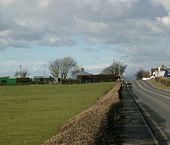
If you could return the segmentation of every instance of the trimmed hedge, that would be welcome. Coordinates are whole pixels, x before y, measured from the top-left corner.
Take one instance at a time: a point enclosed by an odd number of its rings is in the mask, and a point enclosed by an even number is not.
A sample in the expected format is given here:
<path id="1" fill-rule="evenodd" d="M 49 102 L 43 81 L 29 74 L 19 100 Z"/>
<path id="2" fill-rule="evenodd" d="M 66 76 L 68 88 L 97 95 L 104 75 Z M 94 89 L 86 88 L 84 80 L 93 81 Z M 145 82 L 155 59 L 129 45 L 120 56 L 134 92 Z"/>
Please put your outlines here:
<path id="1" fill-rule="evenodd" d="M 85 76 L 87 75 L 77 76 L 77 79 L 81 81 L 81 83 L 96 82 L 110 82 L 115 81 L 119 78 L 121 78 L 119 76 L 111 75 L 106 75 L 100 74 L 102 75 L 89 75 Z"/>
<path id="2" fill-rule="evenodd" d="M 75 80 L 69 79 L 66 79 L 59 81 L 63 84 L 80 84 L 81 83 L 80 80 Z"/>
<path id="3" fill-rule="evenodd" d="M 16 84 L 19 85 L 26 85 L 30 84 L 30 78 L 26 77 L 24 78 L 16 78 Z"/>

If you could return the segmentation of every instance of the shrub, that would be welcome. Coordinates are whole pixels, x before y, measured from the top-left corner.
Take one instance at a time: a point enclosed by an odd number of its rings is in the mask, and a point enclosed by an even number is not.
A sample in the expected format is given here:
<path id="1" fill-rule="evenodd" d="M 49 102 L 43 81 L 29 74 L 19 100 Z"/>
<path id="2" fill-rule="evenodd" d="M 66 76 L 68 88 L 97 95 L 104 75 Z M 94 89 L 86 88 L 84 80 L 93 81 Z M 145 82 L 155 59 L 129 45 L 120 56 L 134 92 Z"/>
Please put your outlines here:
<path id="1" fill-rule="evenodd" d="M 155 78 L 155 80 L 163 84 L 163 85 L 170 86 L 170 80 L 166 79 L 163 77 L 161 77 L 157 78 L 159 77 Z"/>

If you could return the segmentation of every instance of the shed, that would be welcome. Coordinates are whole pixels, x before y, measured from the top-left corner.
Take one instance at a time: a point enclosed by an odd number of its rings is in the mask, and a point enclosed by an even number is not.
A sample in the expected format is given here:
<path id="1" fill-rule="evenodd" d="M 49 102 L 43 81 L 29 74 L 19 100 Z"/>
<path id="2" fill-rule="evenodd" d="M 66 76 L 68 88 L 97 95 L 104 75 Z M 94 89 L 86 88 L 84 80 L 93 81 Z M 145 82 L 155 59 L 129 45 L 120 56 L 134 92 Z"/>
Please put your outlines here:
<path id="1" fill-rule="evenodd" d="M 4 77 L 0 77 L 0 85 L 16 85 L 16 78 Z"/>

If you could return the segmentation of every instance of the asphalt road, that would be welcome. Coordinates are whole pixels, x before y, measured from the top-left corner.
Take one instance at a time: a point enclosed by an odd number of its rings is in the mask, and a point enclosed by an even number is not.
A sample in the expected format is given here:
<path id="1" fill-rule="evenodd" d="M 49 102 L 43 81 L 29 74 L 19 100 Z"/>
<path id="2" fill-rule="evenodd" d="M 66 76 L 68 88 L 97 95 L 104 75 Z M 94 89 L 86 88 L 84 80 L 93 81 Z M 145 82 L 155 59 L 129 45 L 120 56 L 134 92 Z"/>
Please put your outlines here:
<path id="1" fill-rule="evenodd" d="M 138 101 L 142 103 L 144 107 L 147 111 L 152 117 L 153 119 L 159 126 L 167 136 L 169 139 L 170 137 L 170 92 L 161 90 L 154 87 L 148 82 L 146 81 L 132 81 L 132 88 L 133 92 L 137 97 Z"/>
<path id="2" fill-rule="evenodd" d="M 128 89 L 127 85 L 123 84 L 120 91 L 119 92 L 119 97 L 120 101 L 113 105 L 107 113 L 107 117 L 105 121 L 103 122 L 103 126 L 100 130 L 97 136 L 95 144 L 98 145 L 157 145 L 153 134 L 150 129 L 148 124 L 145 121 L 142 115 L 132 97 L 129 92 L 130 88 Z M 163 145 L 167 145 L 166 141 L 165 140 L 165 144 L 160 144 Z"/>

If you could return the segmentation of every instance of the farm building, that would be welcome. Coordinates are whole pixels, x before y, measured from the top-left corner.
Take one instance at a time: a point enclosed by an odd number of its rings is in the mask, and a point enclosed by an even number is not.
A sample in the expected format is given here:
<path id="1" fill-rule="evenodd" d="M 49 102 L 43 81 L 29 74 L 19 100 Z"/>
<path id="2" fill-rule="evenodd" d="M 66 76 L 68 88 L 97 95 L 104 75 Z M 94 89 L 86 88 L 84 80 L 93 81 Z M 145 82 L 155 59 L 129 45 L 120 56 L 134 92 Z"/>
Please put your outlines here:
<path id="1" fill-rule="evenodd" d="M 54 82 L 54 78 L 50 76 L 34 76 L 33 81 L 34 82 L 37 84 L 49 84 Z"/>
<path id="2" fill-rule="evenodd" d="M 28 77 L 24 78 L 16 78 L 4 77 L 0 77 L 0 85 L 21 85 L 30 84 L 30 78 L 26 78 Z"/>
<path id="3" fill-rule="evenodd" d="M 77 73 L 72 76 L 72 79 L 76 79 L 81 76 L 88 76 L 92 75 L 92 74 L 85 71 L 83 67 L 80 72 Z"/>
<path id="4" fill-rule="evenodd" d="M 116 75 L 109 74 L 111 75 L 106 74 L 102 74 L 94 75 L 85 71 L 84 71 L 83 67 L 80 72 L 76 73 L 73 77 L 74 80 L 76 80 L 81 83 L 96 82 L 109 82 L 117 80 L 119 77 L 114 76 Z"/>
<path id="5" fill-rule="evenodd" d="M 0 85 L 16 85 L 16 78 L 4 77 L 0 77 Z"/>
<path id="6" fill-rule="evenodd" d="M 98 75 L 82 75 L 77 77 L 77 79 L 81 81 L 82 83 L 91 82 L 111 82 L 116 80 L 120 77 L 118 76 L 112 75 L 100 74 Z"/>
<path id="7" fill-rule="evenodd" d="M 50 76 L 36 76 L 32 79 L 28 77 L 20 78 L 1 77 L 0 78 L 0 84 L 1 86 L 8 85 L 22 85 L 37 84 L 47 84 L 52 83 L 54 82 L 54 78 L 53 78 Z"/>
<path id="8" fill-rule="evenodd" d="M 22 77 L 24 78 L 20 77 L 22 78 L 16 78 L 16 84 L 19 85 L 26 85 L 31 84 L 31 79 L 28 77 Z"/>

